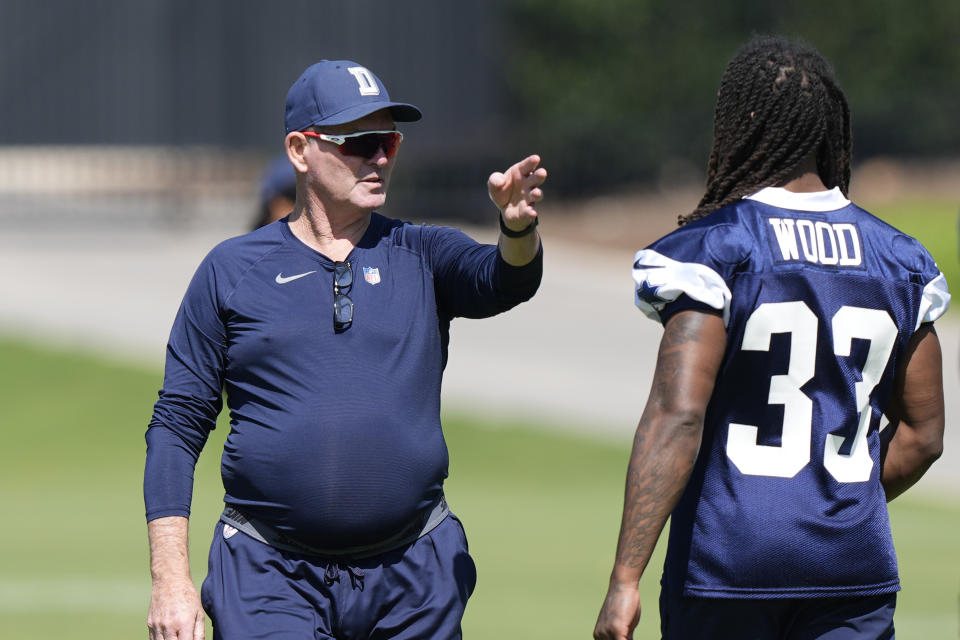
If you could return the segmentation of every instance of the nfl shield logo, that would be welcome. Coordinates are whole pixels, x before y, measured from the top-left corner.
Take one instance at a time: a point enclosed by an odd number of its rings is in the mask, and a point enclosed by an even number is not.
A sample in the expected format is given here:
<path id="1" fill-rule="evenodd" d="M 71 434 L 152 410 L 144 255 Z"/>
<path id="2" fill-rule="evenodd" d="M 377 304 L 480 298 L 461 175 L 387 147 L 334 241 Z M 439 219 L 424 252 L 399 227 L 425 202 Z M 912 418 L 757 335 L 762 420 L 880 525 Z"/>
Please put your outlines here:
<path id="1" fill-rule="evenodd" d="M 378 284 L 380 282 L 380 278 L 379 269 L 374 267 L 368 267 L 364 266 L 363 269 L 364 278 L 369 284 L 374 285 Z"/>

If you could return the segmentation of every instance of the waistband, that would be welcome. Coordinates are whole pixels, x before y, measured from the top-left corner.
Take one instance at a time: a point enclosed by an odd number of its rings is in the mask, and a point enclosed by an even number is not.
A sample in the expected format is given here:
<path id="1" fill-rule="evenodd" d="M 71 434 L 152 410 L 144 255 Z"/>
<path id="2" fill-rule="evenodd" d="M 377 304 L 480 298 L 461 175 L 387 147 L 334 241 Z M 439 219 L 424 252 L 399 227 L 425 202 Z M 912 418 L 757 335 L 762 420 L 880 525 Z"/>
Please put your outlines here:
<path id="1" fill-rule="evenodd" d="M 373 544 L 333 549 L 324 549 L 305 544 L 271 526 L 249 517 L 232 505 L 226 505 L 220 520 L 259 541 L 275 548 L 314 556 L 331 557 L 365 558 L 390 551 L 410 543 L 427 534 L 440 524 L 451 513 L 442 493 L 434 505 L 424 516 L 418 518 L 394 536 Z"/>

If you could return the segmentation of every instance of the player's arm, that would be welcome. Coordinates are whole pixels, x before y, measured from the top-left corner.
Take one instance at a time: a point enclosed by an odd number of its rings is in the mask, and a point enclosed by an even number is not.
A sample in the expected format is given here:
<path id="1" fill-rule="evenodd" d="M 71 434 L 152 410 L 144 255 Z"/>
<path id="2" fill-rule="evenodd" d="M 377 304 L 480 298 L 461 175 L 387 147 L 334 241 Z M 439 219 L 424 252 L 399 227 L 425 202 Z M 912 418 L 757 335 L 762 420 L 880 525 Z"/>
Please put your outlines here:
<path id="1" fill-rule="evenodd" d="M 180 516 L 168 516 L 148 521 L 148 532 L 150 552 L 150 564 L 153 588 L 147 622 L 150 640 L 176 639 L 181 640 L 204 640 L 204 615 L 199 596 L 190 574 L 188 550 L 188 519 Z"/>
<path id="2" fill-rule="evenodd" d="M 702 436 L 705 413 L 725 349 L 726 334 L 721 315 L 691 310 L 679 312 L 668 320 L 661 341 L 650 395 L 638 425 L 628 468 L 622 520 L 615 562 L 606 596 L 593 634 L 599 640 L 630 638 L 639 619 L 640 607 L 638 584 L 664 526 L 685 487 L 697 456 Z"/>
<path id="3" fill-rule="evenodd" d="M 896 379 L 888 413 L 896 429 L 882 462 L 881 481 L 889 502 L 916 483 L 942 453 L 945 420 L 942 375 L 942 357 L 940 344 L 933 323 L 921 325 L 908 344 L 905 358 Z"/>
<path id="4" fill-rule="evenodd" d="M 536 222 L 537 214 L 535 206 L 543 197 L 542 185 L 547 175 L 546 169 L 539 167 L 540 157 L 536 155 L 531 155 L 512 166 L 504 172 L 495 172 L 488 178 L 488 195 L 500 210 L 504 226 L 512 232 L 523 232 Z M 513 237 L 501 232 L 498 244 L 500 253 L 505 262 L 513 266 L 521 266 L 529 264 L 537 255 L 540 245 L 540 238 L 535 228 L 520 237 Z"/>

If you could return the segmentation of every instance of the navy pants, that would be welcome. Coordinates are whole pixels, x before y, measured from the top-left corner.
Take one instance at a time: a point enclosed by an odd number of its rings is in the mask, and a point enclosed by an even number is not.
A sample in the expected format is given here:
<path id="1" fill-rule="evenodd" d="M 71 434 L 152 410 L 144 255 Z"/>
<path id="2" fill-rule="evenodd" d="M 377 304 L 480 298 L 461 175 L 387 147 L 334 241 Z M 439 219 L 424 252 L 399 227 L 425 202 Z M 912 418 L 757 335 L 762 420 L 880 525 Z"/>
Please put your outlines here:
<path id="1" fill-rule="evenodd" d="M 328 559 L 278 550 L 218 522 L 209 556 L 209 570 L 201 591 L 203 606 L 213 622 L 215 640 L 249 640 L 267 638 L 274 640 L 338 639 L 456 639 L 461 637 L 461 621 L 466 603 L 476 584 L 476 568 L 468 552 L 466 538 L 460 521 L 451 515 L 430 532 L 409 545 L 378 555 L 356 560 Z"/>
<path id="2" fill-rule="evenodd" d="M 665 640 L 892 640 L 894 636 L 893 618 L 896 601 L 896 593 L 876 596 L 788 599 L 669 598 L 662 595 L 660 604 L 662 636 Z"/>

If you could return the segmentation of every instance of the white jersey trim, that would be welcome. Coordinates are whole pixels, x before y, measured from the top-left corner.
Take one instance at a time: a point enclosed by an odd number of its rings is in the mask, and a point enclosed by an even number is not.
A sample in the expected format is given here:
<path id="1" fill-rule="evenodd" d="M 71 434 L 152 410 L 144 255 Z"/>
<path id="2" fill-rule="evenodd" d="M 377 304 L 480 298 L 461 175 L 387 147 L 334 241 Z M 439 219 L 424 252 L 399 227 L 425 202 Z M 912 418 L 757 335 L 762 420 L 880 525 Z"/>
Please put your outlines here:
<path id="1" fill-rule="evenodd" d="M 838 210 L 847 207 L 851 202 L 842 193 L 838 187 L 825 191 L 800 193 L 789 191 L 780 187 L 768 187 L 744 198 L 781 208 L 800 211 L 823 212 Z"/>
<path id="2" fill-rule="evenodd" d="M 946 280 L 942 273 L 924 286 L 918 317 L 916 330 L 921 324 L 935 321 L 945 313 L 949 306 L 951 298 L 948 289 Z"/>
<path id="3" fill-rule="evenodd" d="M 722 312 L 725 327 L 729 319 L 732 294 L 723 279 L 716 271 L 702 264 L 679 262 L 652 250 L 639 250 L 635 256 L 633 271 L 635 299 L 635 304 L 649 318 L 660 322 L 660 311 L 683 294 Z M 644 287 L 653 291 L 658 300 L 651 302 L 640 296 L 640 290 Z"/>

